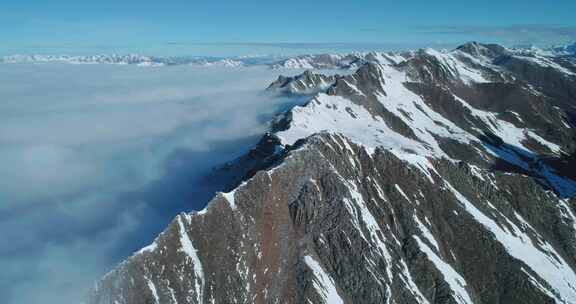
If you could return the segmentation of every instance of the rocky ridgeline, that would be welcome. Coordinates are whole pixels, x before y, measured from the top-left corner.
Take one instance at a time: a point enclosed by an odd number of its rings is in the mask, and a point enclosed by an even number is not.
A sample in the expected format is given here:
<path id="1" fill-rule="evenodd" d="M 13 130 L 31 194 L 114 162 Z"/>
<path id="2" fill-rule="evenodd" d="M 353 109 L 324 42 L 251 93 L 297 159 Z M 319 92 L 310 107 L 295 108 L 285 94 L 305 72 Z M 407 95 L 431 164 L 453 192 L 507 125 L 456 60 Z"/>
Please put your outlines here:
<path id="1" fill-rule="evenodd" d="M 151 245 L 134 254 L 98 282 L 87 303 L 400 303 L 576 303 L 576 182 L 574 178 L 576 66 L 562 57 L 527 56 L 499 46 L 469 43 L 447 53 L 421 49 L 400 61 L 369 60 L 350 75 L 327 76 L 310 72 L 294 77 L 280 77 L 268 90 L 291 94 L 313 94 L 309 102 L 278 116 L 269 134 L 248 154 L 225 168 L 236 173 L 237 183 L 230 192 L 218 194 L 203 211 L 179 214 Z"/>
<path id="2" fill-rule="evenodd" d="M 330 76 L 312 72 L 312 70 L 307 70 L 299 75 L 292 77 L 287 77 L 280 75 L 277 80 L 272 83 L 268 86 L 267 90 L 274 92 L 292 95 L 312 95 L 324 91 L 334 84 L 335 80 L 339 77 L 336 75 L 328 75 Z"/>

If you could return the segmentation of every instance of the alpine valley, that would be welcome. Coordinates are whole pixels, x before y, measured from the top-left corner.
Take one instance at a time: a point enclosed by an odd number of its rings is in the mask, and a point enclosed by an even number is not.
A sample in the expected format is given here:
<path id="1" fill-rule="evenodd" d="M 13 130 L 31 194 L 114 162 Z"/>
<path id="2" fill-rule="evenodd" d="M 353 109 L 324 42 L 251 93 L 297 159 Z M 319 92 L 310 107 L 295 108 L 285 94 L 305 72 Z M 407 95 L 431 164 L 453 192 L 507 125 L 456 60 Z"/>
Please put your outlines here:
<path id="1" fill-rule="evenodd" d="M 218 193 L 203 211 L 179 214 L 150 245 L 133 254 L 99 281 L 86 299 L 88 304 L 296 303 L 386 303 L 475 304 L 576 303 L 576 58 L 569 47 L 547 52 L 531 49 L 511 49 L 491 44 L 468 43 L 448 52 L 429 49 L 398 53 L 371 53 L 301 56 L 271 63 L 271 68 L 312 68 L 295 77 L 280 77 L 266 89 L 275 94 L 310 98 L 308 102 L 278 115 L 261 141 L 247 154 L 214 171 L 214 178 L 228 178 L 232 181 L 226 192 Z M 115 58 L 140 64 L 157 62 L 153 59 Z M 318 69 L 335 69 L 343 74 L 319 73 Z"/>

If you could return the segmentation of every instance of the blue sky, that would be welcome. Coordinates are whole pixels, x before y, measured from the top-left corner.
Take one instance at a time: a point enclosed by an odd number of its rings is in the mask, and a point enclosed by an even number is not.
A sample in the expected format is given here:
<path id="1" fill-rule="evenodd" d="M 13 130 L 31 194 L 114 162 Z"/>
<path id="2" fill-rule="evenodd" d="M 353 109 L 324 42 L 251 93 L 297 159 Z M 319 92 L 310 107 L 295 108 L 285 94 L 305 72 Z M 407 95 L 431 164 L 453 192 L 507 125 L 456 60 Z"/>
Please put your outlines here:
<path id="1" fill-rule="evenodd" d="M 521 43 L 561 43 L 573 40 L 576 35 L 575 1 L 521 1 L 517 0 L 497 1 L 371 1 L 308 1 L 301 0 L 283 1 L 155 1 L 115 0 L 82 1 L 64 0 L 58 1 L 4 0 L 0 10 L 0 35 L 2 42 L 0 53 L 28 52 L 43 53 L 68 51 L 75 52 L 137 51 L 159 55 L 173 53 L 193 53 L 191 55 L 215 55 L 264 51 L 275 48 L 294 49 L 277 43 L 344 43 L 353 48 L 375 48 L 419 45 L 453 44 L 468 40 L 494 41 L 508 44 Z M 335 48 L 316 44 L 302 48 Z M 268 43 L 273 45 L 263 46 L 252 43 Z"/>

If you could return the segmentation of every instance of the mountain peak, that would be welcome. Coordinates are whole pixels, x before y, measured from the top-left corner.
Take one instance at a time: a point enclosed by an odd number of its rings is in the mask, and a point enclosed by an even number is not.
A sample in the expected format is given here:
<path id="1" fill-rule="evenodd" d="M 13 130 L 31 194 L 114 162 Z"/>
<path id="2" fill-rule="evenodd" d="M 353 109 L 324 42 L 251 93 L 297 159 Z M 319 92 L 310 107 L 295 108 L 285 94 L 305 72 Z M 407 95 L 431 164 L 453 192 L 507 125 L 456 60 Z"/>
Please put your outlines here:
<path id="1" fill-rule="evenodd" d="M 341 68 L 361 64 L 355 72 L 342 76 L 323 75 L 308 70 L 294 77 L 279 77 L 268 89 L 293 94 L 311 94 L 309 101 L 282 114 L 256 150 L 250 151 L 246 178 L 233 191 L 217 194 L 204 211 L 178 215 L 152 245 L 131 257 L 99 282 L 88 304 L 167 303 L 171 304 L 236 303 L 390 303 L 576 303 L 576 201 L 576 182 L 573 178 L 574 160 L 565 156 L 576 152 L 573 101 L 576 96 L 576 76 L 569 71 L 575 68 L 560 59 L 518 55 L 500 56 L 508 51 L 500 46 L 470 43 L 450 52 L 424 50 L 410 54 L 399 65 L 375 54 L 370 61 L 361 55 L 317 58 Z M 322 66 L 310 56 L 298 58 L 313 66 Z"/>
<path id="2" fill-rule="evenodd" d="M 506 48 L 500 45 L 496 44 L 485 44 L 473 41 L 474 42 L 469 42 L 459 46 L 455 49 L 467 53 L 475 57 L 482 57 L 495 58 L 502 55 L 506 54 L 507 52 Z"/>

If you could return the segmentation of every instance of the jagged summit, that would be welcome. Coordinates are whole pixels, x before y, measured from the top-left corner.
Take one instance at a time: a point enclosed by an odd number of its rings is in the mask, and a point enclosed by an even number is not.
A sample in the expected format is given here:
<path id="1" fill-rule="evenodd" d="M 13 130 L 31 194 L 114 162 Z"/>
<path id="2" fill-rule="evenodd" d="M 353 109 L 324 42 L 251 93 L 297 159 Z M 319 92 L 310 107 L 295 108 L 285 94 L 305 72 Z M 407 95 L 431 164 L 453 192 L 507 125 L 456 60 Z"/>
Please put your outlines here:
<path id="1" fill-rule="evenodd" d="M 334 75 L 326 76 L 322 74 L 315 73 L 311 70 L 306 70 L 301 74 L 294 77 L 285 77 L 280 75 L 277 80 L 272 83 L 268 86 L 267 90 L 290 94 L 314 94 L 326 89 L 334 83 L 334 81 L 340 76 Z"/>
<path id="2" fill-rule="evenodd" d="M 142 303 L 508 303 L 576 303 L 576 182 L 573 178 L 576 131 L 576 78 L 573 65 L 560 58 L 521 54 L 497 46 L 470 43 L 450 51 L 421 50 L 396 60 L 371 54 L 349 75 L 329 76 L 309 71 L 294 77 L 279 77 L 268 89 L 303 95 L 313 94 L 305 105 L 292 108 L 278 117 L 258 147 L 238 161 L 244 176 L 230 192 L 218 194 L 203 211 L 180 214 L 151 245 L 133 255 L 99 282 L 87 302 L 91 304 Z M 345 57 L 328 57 L 337 62 Z"/>
<path id="3" fill-rule="evenodd" d="M 502 46 L 495 44 L 484 44 L 476 42 L 470 42 L 459 46 L 455 49 L 467 53 L 474 57 L 481 58 L 482 56 L 494 59 L 496 57 L 508 54 L 508 52 L 506 48 Z"/>

